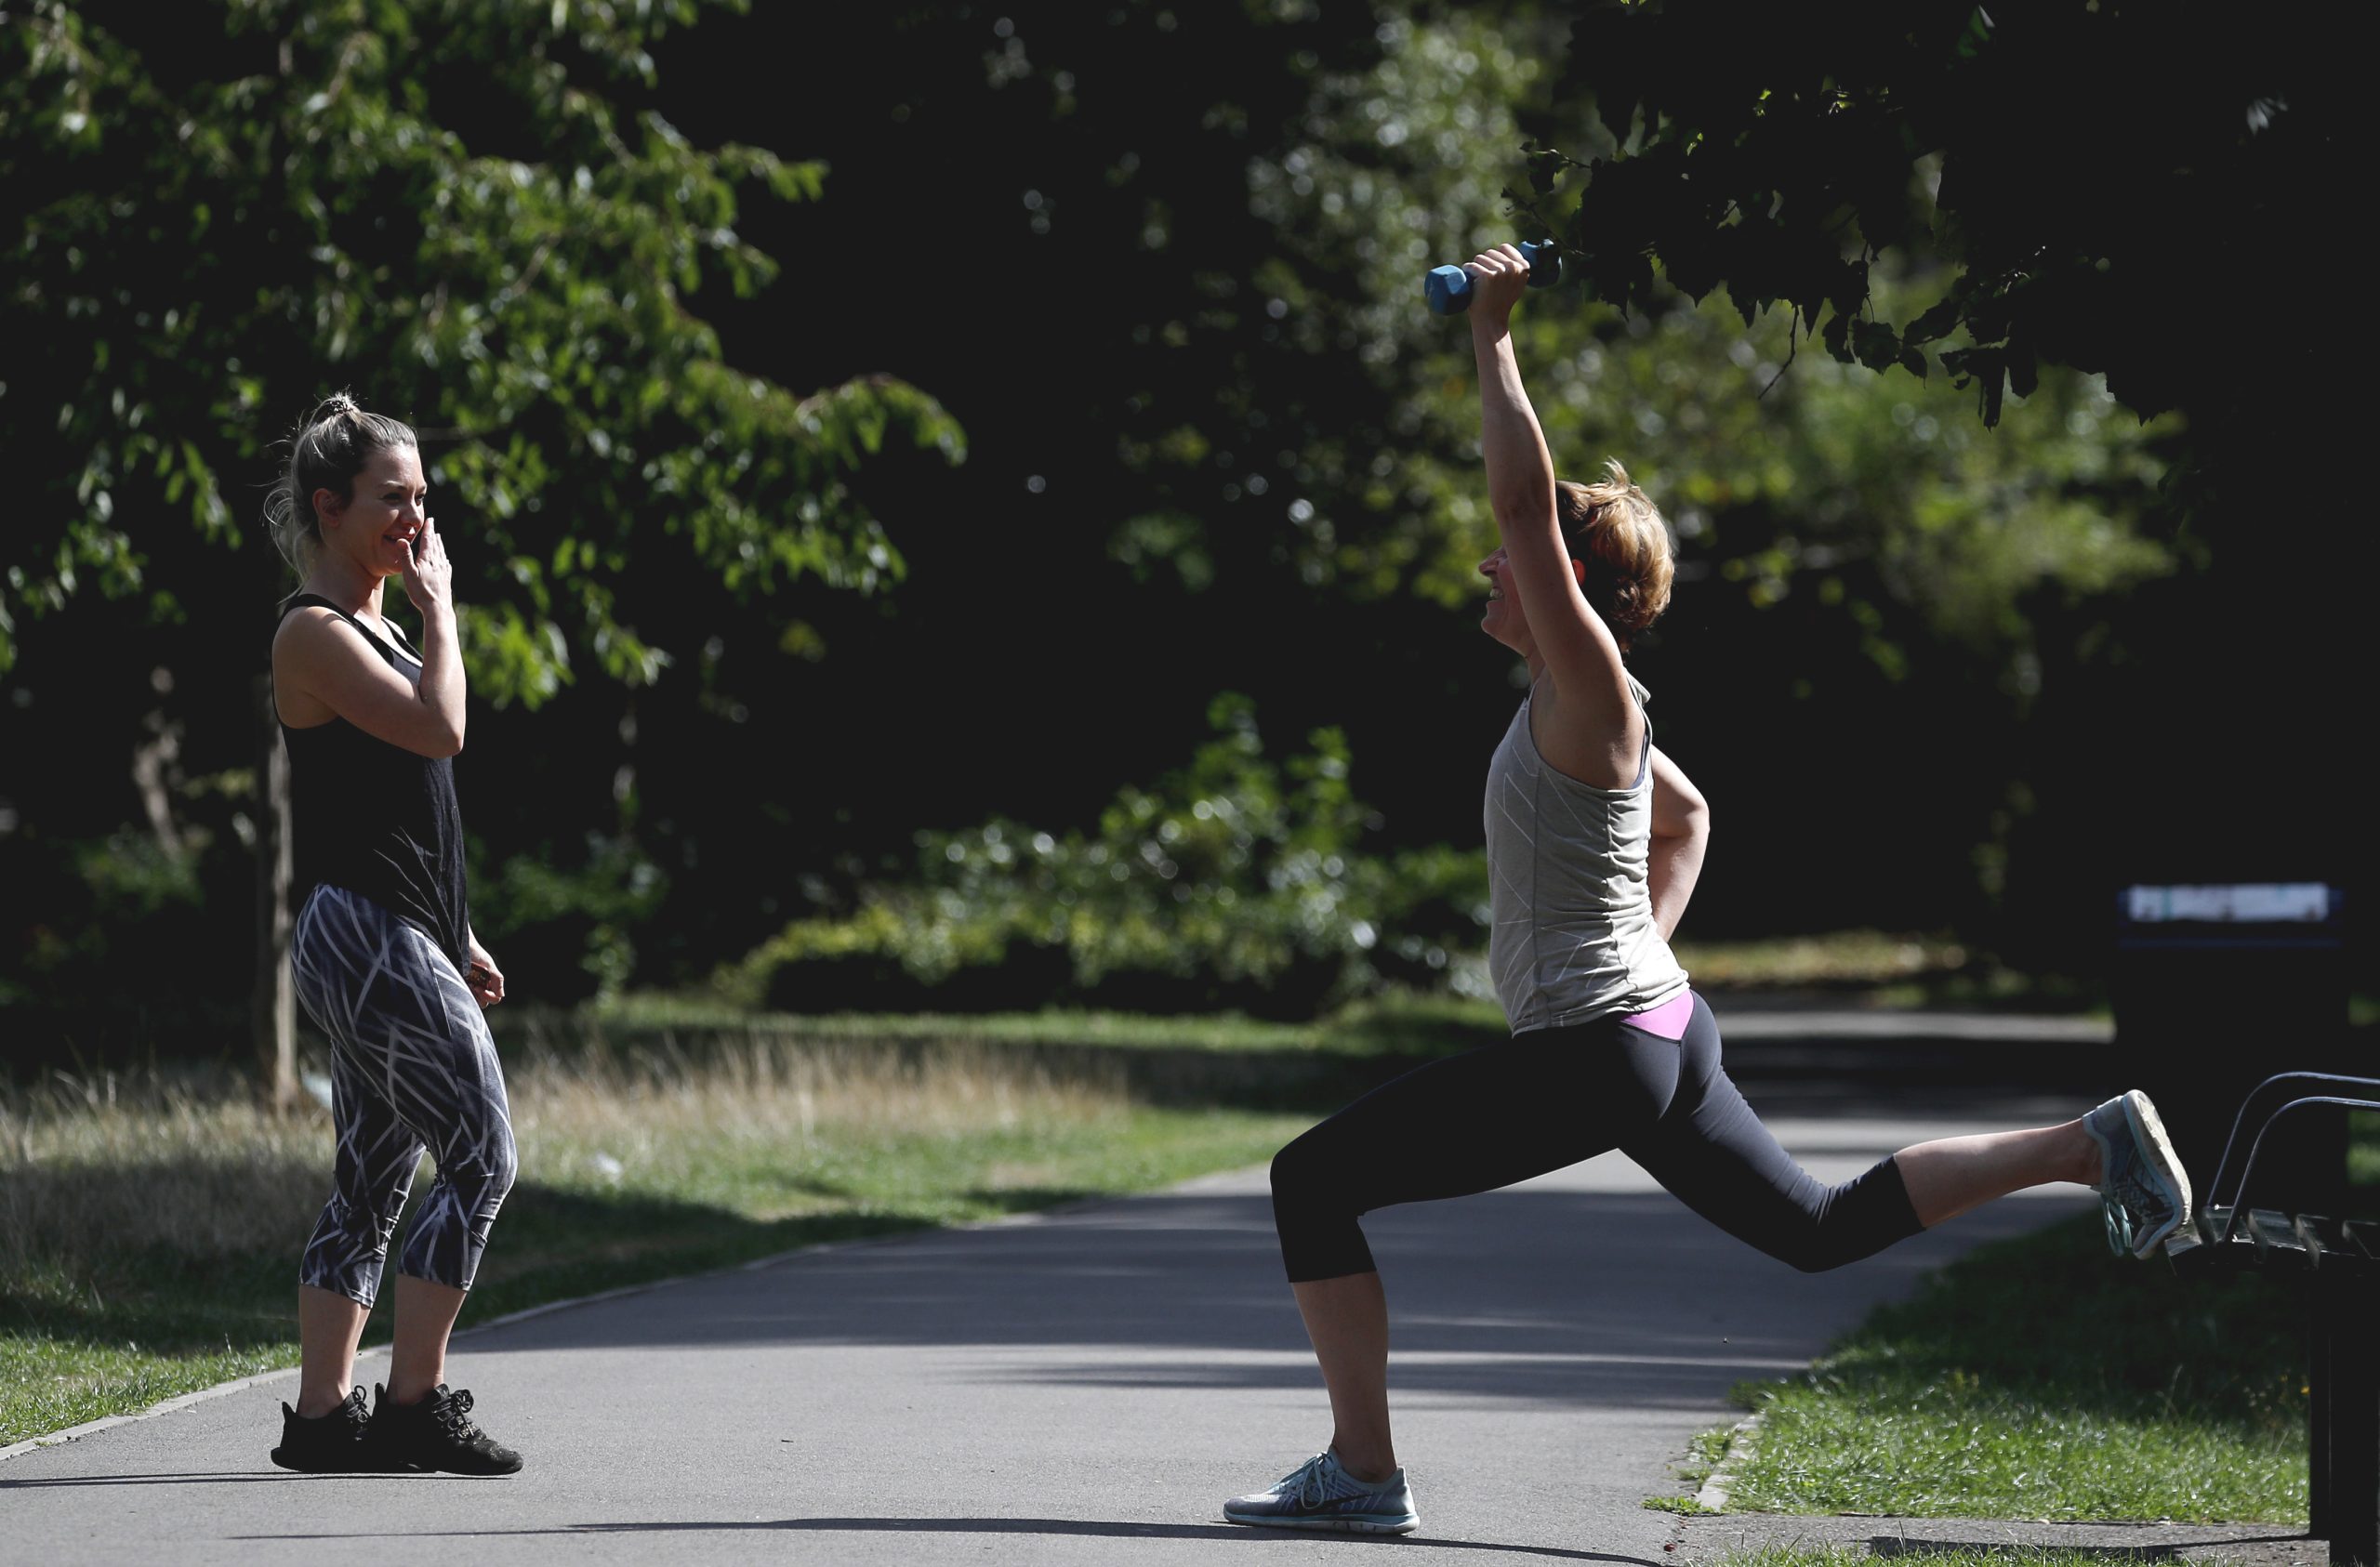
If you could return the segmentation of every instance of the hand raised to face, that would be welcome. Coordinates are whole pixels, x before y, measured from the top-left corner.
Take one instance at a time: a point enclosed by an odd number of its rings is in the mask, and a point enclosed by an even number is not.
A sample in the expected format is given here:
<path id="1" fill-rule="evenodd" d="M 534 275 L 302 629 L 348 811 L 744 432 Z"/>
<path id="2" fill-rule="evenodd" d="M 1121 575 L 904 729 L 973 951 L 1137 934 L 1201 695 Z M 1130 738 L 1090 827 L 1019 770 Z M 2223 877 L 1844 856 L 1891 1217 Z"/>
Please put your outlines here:
<path id="1" fill-rule="evenodd" d="M 434 606 L 451 607 L 452 571 L 443 545 L 433 519 L 425 519 L 421 531 L 413 542 L 411 563 L 403 572 L 405 593 L 416 610 L 427 612 Z"/>

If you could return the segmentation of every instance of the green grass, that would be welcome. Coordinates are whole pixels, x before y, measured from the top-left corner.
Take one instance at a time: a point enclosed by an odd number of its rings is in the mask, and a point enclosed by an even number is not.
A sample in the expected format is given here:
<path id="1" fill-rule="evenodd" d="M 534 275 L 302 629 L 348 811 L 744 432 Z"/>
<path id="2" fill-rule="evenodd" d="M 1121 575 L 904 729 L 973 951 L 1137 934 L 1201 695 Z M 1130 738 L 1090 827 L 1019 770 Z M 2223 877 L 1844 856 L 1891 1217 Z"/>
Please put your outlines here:
<path id="1" fill-rule="evenodd" d="M 1800 1379 L 1741 1389 L 1764 1420 L 1751 1456 L 1734 1474 L 1731 1509 L 2017 1518 L 2304 1522 L 2307 1476 L 2301 1309 L 2288 1288 L 2264 1279 L 2179 1280 L 2162 1264 L 2120 1265 L 2107 1255 L 2096 1218 L 1984 1248 L 1941 1271 L 1913 1301 L 1883 1308 Z"/>
<path id="2" fill-rule="evenodd" d="M 732 1264 L 811 1244 L 989 1218 L 1087 1197 L 1147 1190 L 1203 1172 L 1259 1162 L 1311 1121 L 1315 1113 L 1147 1104 L 1096 1062 L 1077 1074 L 1055 1073 L 1018 1052 L 952 1041 L 903 1050 L 748 1040 L 734 1048 L 568 1060 L 548 1056 L 508 1063 L 524 1172 L 500 1218 L 464 1323 L 537 1303 Z M 294 1363 L 295 1261 L 327 1190 L 330 1126 L 319 1109 L 275 1118 L 223 1082 L 107 1080 L 0 1100 L 0 1444 Z M 366 1342 L 385 1339 L 386 1310 L 376 1313 Z"/>
<path id="3" fill-rule="evenodd" d="M 2108 1567 L 2112 1553 L 2106 1550 L 2026 1547 L 1943 1546 L 1900 1547 L 1890 1552 L 1892 1560 L 1919 1562 L 1924 1567 Z M 1864 1567 L 1878 1558 L 1864 1547 L 1790 1545 L 1726 1552 L 1716 1559 L 1716 1567 Z M 2179 1556 L 2167 1559 L 2175 1567 L 2188 1567 L 2199 1561 L 2215 1562 L 2224 1560 L 2220 1547 L 2204 1558 Z"/>
<path id="4" fill-rule="evenodd" d="M 1646 1509 L 1667 1512 L 1682 1516 L 1720 1515 L 1724 1509 L 1706 1507 L 1695 1495 L 1683 1494 L 1675 1495 L 1648 1497 L 1640 1505 Z"/>
<path id="5" fill-rule="evenodd" d="M 1873 986 L 1962 971 L 1975 965 L 1973 955 L 1962 944 L 1946 937 L 1929 937 L 1861 929 L 1809 936 L 1719 942 L 1680 942 L 1676 954 L 1699 982 L 1720 987 L 1790 988 L 1831 985 Z"/>
<path id="6" fill-rule="evenodd" d="M 2020 973 L 1951 938 L 1858 929 L 1809 936 L 1726 942 L 1680 942 L 1675 952 L 1699 988 L 1710 993 L 1752 990 L 1837 993 L 1845 1004 L 1877 1007 L 1937 1007 L 2106 1014 L 2106 1000 L 2094 987 L 2070 979 Z"/>
<path id="7" fill-rule="evenodd" d="M 499 1036 L 532 1041 L 547 1036 L 605 1045 L 760 1038 L 792 1042 L 904 1044 L 961 1041 L 1082 1049 L 1330 1054 L 1352 1056 L 1451 1053 L 1509 1034 L 1496 1004 L 1450 995 L 1403 994 L 1355 1004 L 1324 1019 L 1302 1022 L 1268 1021 L 1236 1014 L 1157 1015 L 1064 1009 L 976 1015 L 858 1013 L 823 1014 L 755 1013 L 707 997 L 642 994 L 566 1013 L 523 1010 L 506 1019 Z"/>
<path id="8" fill-rule="evenodd" d="M 1734 1442 L 1736 1433 L 1731 1427 L 1699 1433 L 1689 1441 L 1687 1460 L 1677 1468 L 1681 1481 L 1698 1492 L 1724 1462 Z"/>

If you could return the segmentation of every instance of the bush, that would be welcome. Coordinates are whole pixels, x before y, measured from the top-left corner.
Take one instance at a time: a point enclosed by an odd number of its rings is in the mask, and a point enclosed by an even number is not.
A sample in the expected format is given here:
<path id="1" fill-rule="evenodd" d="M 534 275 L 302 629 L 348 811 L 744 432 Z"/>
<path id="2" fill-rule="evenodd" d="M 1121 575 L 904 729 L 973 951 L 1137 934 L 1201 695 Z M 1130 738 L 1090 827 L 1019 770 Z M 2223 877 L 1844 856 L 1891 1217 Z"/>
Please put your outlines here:
<path id="1" fill-rule="evenodd" d="M 1152 788 L 1125 787 L 1089 833 L 1053 834 L 1000 818 L 958 833 L 919 832 L 915 881 L 863 887 L 849 911 L 798 920 L 717 977 L 721 994 L 743 1005 L 785 1009 L 1035 1007 L 1063 1001 L 1156 1011 L 1228 1006 L 1267 1015 L 1302 1017 L 1390 983 L 1439 983 L 1459 953 L 1477 945 L 1487 915 L 1484 859 L 1442 848 L 1386 856 L 1363 852 L 1363 838 L 1382 824 L 1352 793 L 1349 748 L 1338 730 L 1315 731 L 1302 756 L 1268 758 L 1249 700 L 1226 693 L 1209 711 L 1215 736 Z"/>

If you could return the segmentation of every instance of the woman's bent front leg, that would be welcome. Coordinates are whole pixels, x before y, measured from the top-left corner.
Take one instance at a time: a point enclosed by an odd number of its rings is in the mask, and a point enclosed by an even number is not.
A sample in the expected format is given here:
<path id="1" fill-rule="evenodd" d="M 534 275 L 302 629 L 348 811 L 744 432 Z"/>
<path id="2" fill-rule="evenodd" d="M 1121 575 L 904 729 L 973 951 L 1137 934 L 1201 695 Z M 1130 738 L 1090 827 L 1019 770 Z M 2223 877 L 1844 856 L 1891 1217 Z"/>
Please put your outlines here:
<path id="1" fill-rule="evenodd" d="M 1331 1398 L 1339 1460 L 1356 1480 L 1379 1479 L 1396 1469 L 1386 1393 L 1388 1330 L 1384 1291 L 1359 1223 L 1360 1216 L 1380 1207 L 1491 1191 L 1580 1162 L 1616 1146 L 1630 1130 L 1658 1119 L 1675 1084 L 1675 1047 L 1608 1022 L 1528 1034 L 1417 1069 L 1364 1097 L 1282 1149 L 1272 1166 L 1273 1198 L 1284 1262 Z"/>

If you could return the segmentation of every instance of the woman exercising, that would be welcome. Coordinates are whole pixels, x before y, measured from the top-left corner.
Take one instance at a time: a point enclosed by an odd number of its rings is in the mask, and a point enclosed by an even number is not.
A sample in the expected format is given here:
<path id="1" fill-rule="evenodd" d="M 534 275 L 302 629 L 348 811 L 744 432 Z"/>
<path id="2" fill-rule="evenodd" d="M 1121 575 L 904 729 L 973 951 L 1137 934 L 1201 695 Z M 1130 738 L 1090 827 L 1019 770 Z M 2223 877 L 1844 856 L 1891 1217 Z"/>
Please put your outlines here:
<path id="1" fill-rule="evenodd" d="M 503 999 L 504 977 L 469 929 L 461 823 L 450 762 L 464 744 L 465 693 L 447 556 L 430 518 L 415 431 L 339 394 L 322 403 L 295 434 L 289 466 L 267 504 L 267 523 L 302 583 L 284 606 L 272 646 L 273 698 L 290 758 L 296 879 L 304 900 L 294 927 L 292 955 L 298 996 L 333 1045 L 335 1188 L 304 1253 L 299 1274 L 300 1391 L 271 1458 L 283 1468 L 312 1472 L 439 1470 L 479 1475 L 517 1472 L 522 1459 L 475 1426 L 471 1393 L 445 1385 L 447 1339 L 517 1166 L 506 1092 L 483 1008 Z M 387 1250 L 424 1147 L 435 1155 L 438 1178 L 416 1214 L 400 1258 L 390 1380 L 370 1413 L 350 1379 L 361 1332 L 377 1295 Z M 384 584 L 398 576 L 424 627 L 418 652 L 382 611 Z"/>
<path id="2" fill-rule="evenodd" d="M 1488 490 L 1502 545 L 1479 566 L 1489 586 L 1483 629 L 1526 660 L 1532 683 L 1488 767 L 1485 819 L 1491 892 L 1490 971 L 1514 1036 L 1423 1067 L 1368 1094 L 1282 1149 L 1271 1166 L 1275 1210 L 1287 1271 L 1328 1388 L 1335 1429 L 1329 1448 L 1270 1487 L 1223 1505 L 1235 1523 L 1366 1533 L 1409 1533 L 1420 1520 L 1390 1437 L 1385 1295 L 1357 1220 L 1378 1207 L 1498 1189 L 1618 1148 L 1720 1229 L 1805 1271 L 1844 1266 L 2011 1191 L 2064 1180 L 2099 1187 L 2118 1232 L 2143 1257 L 2189 1216 L 2188 1182 L 2147 1097 L 2135 1090 L 2060 1126 L 1943 1139 L 1901 1150 L 1847 1183 L 1828 1187 L 1798 1166 L 1754 1115 L 1722 1067 L 1719 1028 L 1668 946 L 1699 877 L 1710 827 L 1707 803 L 1673 760 L 1657 749 L 1624 652 L 1667 606 L 1673 572 L 1666 524 L 1616 462 L 1599 484 L 1559 483 L 1518 372 L 1507 325 L 1528 266 L 1509 245 L 1475 257 L 1470 318 L 1480 376 Z"/>

